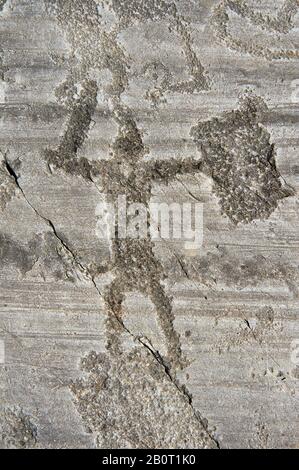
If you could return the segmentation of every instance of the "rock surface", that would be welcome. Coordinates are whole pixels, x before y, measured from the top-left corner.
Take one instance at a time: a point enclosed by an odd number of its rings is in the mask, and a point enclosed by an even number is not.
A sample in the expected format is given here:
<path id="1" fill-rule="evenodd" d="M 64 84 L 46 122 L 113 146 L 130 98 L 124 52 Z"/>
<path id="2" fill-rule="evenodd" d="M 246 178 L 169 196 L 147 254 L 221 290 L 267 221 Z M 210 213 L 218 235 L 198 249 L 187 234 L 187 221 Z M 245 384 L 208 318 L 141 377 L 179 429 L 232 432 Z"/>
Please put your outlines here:
<path id="1" fill-rule="evenodd" d="M 0 0 L 0 366 L 0 448 L 299 448 L 299 305 L 298 130 L 299 112 L 299 2 L 295 0 L 42 0 Z M 181 238 L 159 239 L 112 236 L 104 230 L 102 209 L 117 206 L 121 197 L 136 208 L 136 214 L 149 214 L 153 203 L 203 206 L 203 243 L 191 250 Z"/>

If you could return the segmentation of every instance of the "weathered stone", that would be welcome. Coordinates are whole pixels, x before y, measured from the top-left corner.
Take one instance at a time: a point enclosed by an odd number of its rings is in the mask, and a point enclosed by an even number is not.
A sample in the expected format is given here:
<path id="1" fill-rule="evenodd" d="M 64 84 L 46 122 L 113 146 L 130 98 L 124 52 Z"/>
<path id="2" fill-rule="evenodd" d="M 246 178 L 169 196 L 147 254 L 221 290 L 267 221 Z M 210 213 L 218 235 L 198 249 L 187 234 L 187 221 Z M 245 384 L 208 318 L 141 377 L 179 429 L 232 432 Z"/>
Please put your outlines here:
<path id="1" fill-rule="evenodd" d="M 0 0 L 0 343 L 0 448 L 237 448 L 298 447 L 298 312 L 298 105 L 298 0 L 205 0 L 201 2 L 181 0 Z M 152 203 L 178 204 L 180 215 L 183 204 L 203 204 L 203 245 L 192 248 L 181 238 L 134 238 L 143 213 L 148 230 Z M 106 229 L 105 218 L 122 197 L 135 210 L 128 218 L 127 237 Z M 162 234 L 162 217 L 157 227 Z"/>

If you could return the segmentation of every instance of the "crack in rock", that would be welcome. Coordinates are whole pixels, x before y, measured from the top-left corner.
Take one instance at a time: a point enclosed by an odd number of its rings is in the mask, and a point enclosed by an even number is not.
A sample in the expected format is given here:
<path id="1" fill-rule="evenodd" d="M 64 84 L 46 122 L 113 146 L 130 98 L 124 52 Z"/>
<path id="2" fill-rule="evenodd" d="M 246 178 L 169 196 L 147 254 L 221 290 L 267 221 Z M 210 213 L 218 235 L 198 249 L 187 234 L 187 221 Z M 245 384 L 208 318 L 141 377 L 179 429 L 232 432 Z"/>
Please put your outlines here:
<path id="1" fill-rule="evenodd" d="M 7 159 L 5 154 L 0 151 L 0 210 L 4 210 L 7 204 L 15 194 L 16 190 L 15 178 L 13 174 L 11 174 L 10 168 L 7 163 Z"/>
<path id="2" fill-rule="evenodd" d="M 74 2 L 52 2 L 51 7 L 59 23 L 66 27 L 73 49 L 80 51 L 81 67 L 75 72 L 81 79 L 81 92 L 78 99 L 70 100 L 68 105 L 71 111 L 66 131 L 56 152 L 47 151 L 47 159 L 57 167 L 62 168 L 69 173 L 78 174 L 92 181 L 100 174 L 102 188 L 109 201 L 115 203 L 119 194 L 126 195 L 128 203 L 142 203 L 148 207 L 151 195 L 151 176 L 157 173 L 159 165 L 155 162 L 153 170 L 143 163 L 142 158 L 146 153 L 141 134 L 136 124 L 130 109 L 122 104 L 121 96 L 128 82 L 126 59 L 120 48 L 114 35 L 103 32 L 100 26 L 99 19 L 95 14 L 92 0 L 88 2 L 78 9 Z M 122 303 L 126 292 L 137 289 L 149 296 L 156 308 L 158 317 L 167 342 L 169 361 L 176 366 L 186 364 L 182 357 L 179 337 L 173 326 L 174 318 L 170 299 L 167 295 L 162 284 L 165 275 L 159 262 L 154 255 L 152 242 L 148 240 L 123 240 L 116 238 L 112 243 L 112 265 L 115 278 L 104 295 L 109 316 L 122 318 Z M 77 159 L 77 151 L 84 142 L 96 104 L 97 84 L 88 78 L 91 71 L 95 67 L 99 69 L 107 67 L 111 74 L 113 86 L 109 93 L 112 116 L 120 129 L 112 147 L 113 159 L 103 162 L 89 162 L 85 159 Z M 199 164 L 188 159 L 185 163 L 178 161 L 168 166 L 168 177 L 177 173 L 192 171 Z M 114 324 L 108 321 L 108 347 L 118 348 L 117 334 L 109 327 Z M 92 28 L 96 28 L 98 48 L 87 51 L 87 45 L 91 39 L 84 34 L 93 34 Z M 80 24 L 81 33 L 78 37 L 77 25 Z M 68 82 L 73 83 L 70 77 Z"/>
<path id="3" fill-rule="evenodd" d="M 185 446 L 190 438 L 190 418 L 193 423 L 194 445 L 201 447 L 209 446 L 218 447 L 194 411 L 190 400 L 172 377 L 177 367 L 183 367 L 186 363 L 181 351 L 180 338 L 173 325 L 174 318 L 171 301 L 162 284 L 165 274 L 153 251 L 153 243 L 149 240 L 116 239 L 112 240 L 112 253 L 111 266 L 114 279 L 102 294 L 92 276 L 93 285 L 104 299 L 108 315 L 107 326 L 108 343 L 106 356 L 118 375 L 111 375 L 112 387 L 107 396 L 113 398 L 111 391 L 117 390 L 113 381 L 120 382 L 118 369 L 125 371 L 125 365 L 133 360 L 136 371 L 140 369 L 139 356 L 145 356 L 152 370 L 158 369 L 163 381 L 167 383 L 156 397 L 151 394 L 155 381 L 145 377 L 143 366 L 135 382 L 130 376 L 124 376 L 126 401 L 133 400 L 132 412 L 120 402 L 119 411 L 110 421 L 110 406 L 116 407 L 112 402 L 108 407 L 105 397 L 101 397 L 98 381 L 101 381 L 98 368 L 85 387 L 83 381 L 74 385 L 73 390 L 78 399 L 79 411 L 97 437 L 98 444 L 116 441 L 122 446 L 123 433 L 116 422 L 118 415 L 123 428 L 123 415 L 135 417 L 134 431 L 130 432 L 127 444 L 137 446 L 150 437 L 142 431 L 138 433 L 141 418 L 147 420 L 147 413 L 135 404 L 139 391 L 139 383 L 143 383 L 140 394 L 149 389 L 148 401 L 153 410 L 163 410 L 155 417 L 155 411 L 150 419 L 152 427 L 163 426 L 171 419 L 176 421 L 178 411 L 168 409 L 169 400 L 178 400 L 178 407 L 182 407 L 182 420 L 185 419 L 186 429 L 178 442 Z M 126 196 L 128 203 L 142 203 L 148 208 L 151 192 L 152 176 L 160 178 L 164 171 L 165 180 L 175 175 L 192 171 L 200 166 L 198 161 L 178 161 L 170 164 L 167 173 L 159 163 L 154 163 L 152 168 L 143 162 L 146 149 L 131 110 L 122 103 L 121 97 L 128 83 L 126 56 L 117 43 L 116 34 L 103 32 L 94 9 L 94 1 L 88 1 L 84 3 L 55 1 L 50 3 L 50 8 L 60 25 L 66 28 L 73 51 L 79 52 L 80 61 L 77 67 L 71 71 L 70 76 L 64 84 L 65 90 L 60 89 L 70 111 L 67 129 L 58 148 L 54 153 L 48 150 L 46 158 L 57 167 L 91 180 L 100 175 L 102 188 L 109 202 L 115 202 L 120 193 Z M 125 332 L 131 334 L 123 323 L 122 303 L 127 292 L 137 290 L 149 296 L 155 306 L 167 344 L 168 354 L 165 359 L 139 339 L 140 347 L 127 356 L 122 350 L 120 336 Z M 112 146 L 112 157 L 109 161 L 88 163 L 84 160 L 84 171 L 80 166 L 83 159 L 77 160 L 77 151 L 84 142 L 96 104 L 95 99 L 98 84 L 90 78 L 93 74 L 92 70 L 107 68 L 111 74 L 111 84 L 108 94 L 111 113 L 118 127 L 118 134 Z M 182 21 L 176 15 L 176 22 L 184 43 L 185 50 L 196 76 L 198 64 L 191 48 L 189 34 Z M 75 79 L 79 81 L 81 90 L 77 101 L 68 91 L 69 84 L 74 84 Z M 96 404 L 104 399 L 104 410 Z M 84 398 L 85 394 L 94 397 L 89 401 Z M 109 431 L 110 436 L 107 442 L 104 437 Z M 84 388 L 82 402 L 80 387 Z"/>
<path id="4" fill-rule="evenodd" d="M 82 368 L 88 376 L 73 383 L 71 388 L 74 395 L 75 404 L 84 421 L 87 430 L 94 433 L 96 440 L 96 446 L 103 448 L 217 448 L 216 442 L 212 440 L 201 423 L 197 414 L 190 405 L 187 397 L 183 395 L 165 373 L 163 366 L 158 363 L 146 347 L 136 347 L 130 352 L 115 356 L 92 352 L 82 360 Z"/>
<path id="5" fill-rule="evenodd" d="M 115 204 L 119 195 L 125 195 L 128 203 L 143 203 L 148 211 L 153 181 L 160 180 L 166 183 L 181 174 L 194 173 L 201 171 L 212 176 L 222 209 L 234 222 L 249 222 L 254 219 L 268 217 L 277 206 L 278 200 L 291 194 L 282 187 L 274 161 L 274 148 L 270 141 L 270 135 L 258 122 L 266 106 L 258 97 L 244 98 L 239 110 L 227 114 L 224 118 L 198 124 L 190 133 L 204 154 L 201 160 L 191 158 L 173 160 L 169 162 L 145 162 L 146 148 L 131 109 L 123 104 L 122 96 L 129 83 L 129 60 L 117 41 L 117 30 L 109 33 L 104 31 L 92 0 L 82 3 L 56 0 L 48 3 L 58 22 L 66 31 L 78 64 L 73 66 L 67 79 L 57 91 L 57 96 L 64 100 L 69 113 L 67 128 L 56 151 L 47 150 L 46 157 L 49 163 L 71 174 L 83 176 L 87 180 L 101 179 L 101 189 L 109 202 Z M 185 366 L 186 360 L 182 354 L 179 335 L 174 328 L 174 318 L 171 299 L 166 292 L 163 283 L 166 276 L 161 264 L 154 254 L 154 245 L 150 240 L 122 239 L 116 237 L 112 242 L 112 254 L 109 268 L 114 278 L 101 294 L 94 277 L 90 277 L 99 294 L 103 297 L 108 314 L 107 325 L 107 352 L 104 357 L 109 359 L 117 375 L 106 373 L 113 386 L 101 394 L 100 364 L 96 365 L 87 381 L 82 380 L 73 385 L 79 411 L 97 437 L 99 446 L 106 445 L 104 429 L 109 435 L 108 441 L 119 445 L 146 446 L 147 435 L 138 430 L 139 419 L 135 418 L 135 428 L 130 421 L 128 429 L 135 429 L 131 433 L 123 435 L 114 413 L 110 415 L 113 405 L 102 407 L 101 402 L 105 403 L 113 396 L 114 381 L 118 384 L 118 394 L 114 401 L 120 407 L 118 416 L 136 415 L 124 406 L 120 398 L 124 393 L 127 404 L 131 399 L 141 416 L 148 414 L 136 404 L 138 377 L 135 384 L 131 382 L 131 375 L 120 376 L 119 368 L 125 370 L 126 364 L 132 360 L 137 374 L 140 356 L 149 354 L 156 368 L 163 371 L 163 380 L 171 381 L 172 399 L 177 391 L 188 406 L 188 413 L 194 413 L 191 396 L 175 380 L 175 369 Z M 122 350 L 121 335 L 126 332 L 132 335 L 123 322 L 123 302 L 127 293 L 136 290 L 150 298 L 155 307 L 166 340 L 168 352 L 165 359 L 142 339 L 138 339 L 140 346 L 128 354 Z M 118 127 L 118 133 L 112 145 L 110 160 L 90 162 L 82 157 L 78 159 L 78 151 L 85 141 L 96 106 L 96 97 L 101 85 L 95 73 L 105 69 L 111 73 L 111 83 L 106 89 L 111 115 Z M 185 21 L 178 15 L 175 5 L 169 9 L 167 2 L 154 2 L 150 15 L 172 15 L 194 78 L 197 72 L 202 72 L 191 47 L 191 39 Z M 118 3 L 119 30 L 139 20 L 145 4 L 133 8 L 121 9 L 127 2 Z M 214 445 L 219 446 L 205 427 L 202 420 L 197 420 L 197 426 Z M 153 410 L 159 401 L 151 397 Z M 165 410 L 164 399 L 168 401 L 167 392 L 160 407 Z M 146 390 L 146 380 L 143 366 L 143 383 Z M 171 91 L 187 91 L 184 86 Z M 197 441 L 197 446 L 205 446 L 204 442 Z M 82 91 L 74 94 L 74 88 L 78 88 Z"/>
<path id="6" fill-rule="evenodd" d="M 92 275 L 87 267 L 83 265 L 76 255 L 64 240 L 58 233 L 56 228 L 52 221 L 43 215 L 36 209 L 28 198 L 26 194 L 19 181 L 19 177 L 5 156 L 5 166 L 9 175 L 14 182 L 14 187 L 18 189 L 22 195 L 24 199 L 28 205 L 39 218 L 43 220 L 50 229 L 52 234 L 59 243 L 61 248 L 58 253 L 64 263 L 69 263 L 70 260 L 74 268 L 77 268 L 81 274 L 82 274 L 90 281 L 92 281 L 93 285 L 97 290 L 99 292 L 94 281 L 93 275 Z M 22 256 L 24 257 L 25 251 L 21 249 Z M 31 267 L 36 262 L 34 261 Z M 68 277 L 70 275 L 68 272 Z"/>

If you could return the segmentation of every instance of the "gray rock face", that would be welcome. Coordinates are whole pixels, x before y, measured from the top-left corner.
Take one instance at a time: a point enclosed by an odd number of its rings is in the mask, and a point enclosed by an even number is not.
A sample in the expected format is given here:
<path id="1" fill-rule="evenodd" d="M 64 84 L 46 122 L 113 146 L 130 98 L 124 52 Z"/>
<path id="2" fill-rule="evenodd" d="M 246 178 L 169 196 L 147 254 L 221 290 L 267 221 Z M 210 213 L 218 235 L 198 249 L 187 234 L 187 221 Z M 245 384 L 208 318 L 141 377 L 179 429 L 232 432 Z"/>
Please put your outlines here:
<path id="1" fill-rule="evenodd" d="M 297 0 L 258 1 L 254 0 L 152 0 L 142 1 L 112 0 L 0 0 L 0 403 L 0 448 L 297 448 L 299 443 L 298 408 L 299 349 L 298 304 L 299 263 L 298 212 L 299 5 Z M 160 213 L 152 217 L 158 204 Z"/>

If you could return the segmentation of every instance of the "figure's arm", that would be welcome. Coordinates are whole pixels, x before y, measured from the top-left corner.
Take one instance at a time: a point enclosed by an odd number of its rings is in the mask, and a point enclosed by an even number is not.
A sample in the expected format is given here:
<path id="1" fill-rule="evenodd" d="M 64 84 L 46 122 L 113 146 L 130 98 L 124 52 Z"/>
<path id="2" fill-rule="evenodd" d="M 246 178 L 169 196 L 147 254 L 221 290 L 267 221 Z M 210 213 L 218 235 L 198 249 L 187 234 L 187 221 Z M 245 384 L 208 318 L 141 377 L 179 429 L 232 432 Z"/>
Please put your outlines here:
<path id="1" fill-rule="evenodd" d="M 180 159 L 156 160 L 151 162 L 147 162 L 148 170 L 151 174 L 152 180 L 163 180 L 167 182 L 170 180 L 175 179 L 178 175 L 191 174 L 197 173 L 201 171 L 202 167 L 202 161 L 191 157 L 188 158 Z"/>
<path id="2" fill-rule="evenodd" d="M 69 110 L 69 114 L 66 129 L 56 149 L 47 149 L 45 152 L 45 157 L 49 165 L 53 165 L 54 167 L 63 169 L 67 173 L 79 175 L 87 179 L 91 179 L 91 175 L 94 173 L 95 169 L 93 164 L 83 157 L 78 157 L 77 153 L 83 144 L 85 140 L 90 127 L 97 103 L 97 85 L 95 81 L 85 79 L 80 83 L 81 90 L 77 98 L 73 99 L 66 104 Z M 65 90 L 66 94 L 68 90 Z"/>

